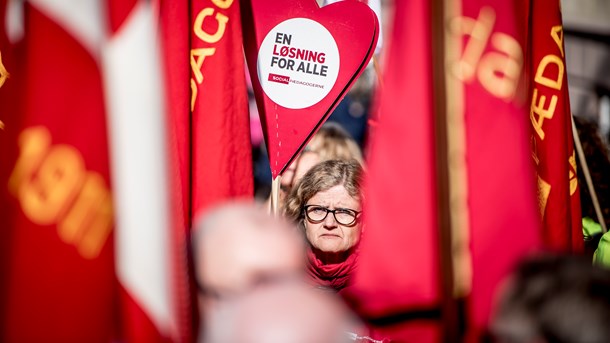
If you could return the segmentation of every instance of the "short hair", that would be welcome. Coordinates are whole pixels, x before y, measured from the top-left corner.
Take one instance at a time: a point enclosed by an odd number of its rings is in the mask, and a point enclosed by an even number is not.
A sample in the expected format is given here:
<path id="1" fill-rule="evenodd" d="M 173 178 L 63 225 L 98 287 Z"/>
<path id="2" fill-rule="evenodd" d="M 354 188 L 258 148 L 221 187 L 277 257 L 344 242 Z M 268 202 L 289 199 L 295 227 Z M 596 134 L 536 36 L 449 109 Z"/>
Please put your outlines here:
<path id="1" fill-rule="evenodd" d="M 322 161 L 334 159 L 351 160 L 355 160 L 362 165 L 363 163 L 363 158 L 361 150 L 357 143 L 345 129 L 337 123 L 327 122 L 319 130 L 314 136 L 306 148 L 306 151 L 316 152 Z"/>
<path id="2" fill-rule="evenodd" d="M 318 164 L 308 171 L 292 190 L 287 198 L 285 208 L 285 216 L 296 223 L 300 224 L 303 217 L 302 208 L 313 196 L 319 192 L 325 191 L 337 185 L 343 185 L 350 196 L 360 201 L 363 199 L 361 190 L 363 175 L 363 171 L 361 166 L 356 160 L 328 160 Z"/>
<path id="3" fill-rule="evenodd" d="M 545 256 L 521 265 L 500 303 L 491 325 L 492 334 L 502 342 L 519 343 L 531 342 L 540 339 L 549 343 L 597 343 L 610 342 L 610 271 L 593 265 L 586 259 L 573 256 Z"/>

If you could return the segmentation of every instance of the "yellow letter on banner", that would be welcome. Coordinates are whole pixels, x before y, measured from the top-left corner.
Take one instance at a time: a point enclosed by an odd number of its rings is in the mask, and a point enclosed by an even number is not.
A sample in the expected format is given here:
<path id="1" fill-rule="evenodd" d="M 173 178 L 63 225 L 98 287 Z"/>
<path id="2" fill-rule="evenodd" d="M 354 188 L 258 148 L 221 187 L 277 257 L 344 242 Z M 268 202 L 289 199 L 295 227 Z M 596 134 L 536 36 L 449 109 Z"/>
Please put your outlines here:
<path id="1" fill-rule="evenodd" d="M 190 110 L 193 111 L 198 92 L 197 85 L 196 81 L 192 78 L 190 79 L 191 89 L 191 105 Z"/>
<path id="2" fill-rule="evenodd" d="M 545 210 L 551 190 L 551 185 L 544 180 L 538 175 L 537 180 L 538 178 L 538 191 L 537 191 L 539 206 L 540 213 L 542 218 L 544 218 Z"/>
<path id="3" fill-rule="evenodd" d="M 561 56 L 564 57 L 563 44 L 563 29 L 561 25 L 556 26 L 552 27 L 551 32 L 551 36 L 557 45 L 561 53 Z"/>
<path id="4" fill-rule="evenodd" d="M 228 9 L 232 4 L 234 0 L 212 0 L 213 3 L 218 7 L 222 9 Z"/>
<path id="5" fill-rule="evenodd" d="M 575 193 L 578 186 L 577 169 L 577 167 L 575 155 L 575 151 L 572 151 L 572 155 L 569 158 L 569 166 L 570 164 L 569 176 L 570 194 L 571 196 Z"/>
<path id="6" fill-rule="evenodd" d="M 194 31 L 197 36 L 202 40 L 207 43 L 216 43 L 221 39 L 224 34 L 226 27 L 229 18 L 221 13 L 217 13 L 215 17 L 218 23 L 218 29 L 214 34 L 210 34 L 204 31 L 202 27 L 205 17 L 212 15 L 214 13 L 214 9 L 210 8 L 205 8 L 199 12 L 195 20 L 194 25 Z"/>
<path id="7" fill-rule="evenodd" d="M 479 80 L 486 90 L 497 97 L 506 100 L 512 99 L 516 92 L 523 65 L 523 55 L 519 43 L 511 36 L 501 33 L 494 33 L 491 40 L 492 46 L 502 53 L 492 52 L 485 54 L 481 60 L 478 70 L 478 76 Z"/>
<path id="8" fill-rule="evenodd" d="M 35 223 L 42 225 L 48 225 L 54 223 L 69 205 L 81 187 L 85 172 L 83 160 L 78 151 L 73 147 L 66 145 L 57 145 L 51 149 L 50 153 L 45 159 L 39 169 L 37 178 L 24 183 L 20 190 L 19 195 L 24 213 Z"/>
<path id="9" fill-rule="evenodd" d="M 2 62 L 2 58 L 1 53 L 0 51 L 0 88 L 2 87 L 9 75 L 8 71 L 7 71 Z"/>
<path id="10" fill-rule="evenodd" d="M 18 196 L 19 190 L 23 184 L 32 177 L 42 162 L 47 153 L 50 148 L 51 140 L 51 136 L 46 128 L 39 126 L 26 129 L 19 135 L 19 141 L 20 153 L 8 183 L 8 188 L 13 195 Z"/>
<path id="11" fill-rule="evenodd" d="M 200 48 L 196 49 L 191 49 L 190 56 L 190 64 L 196 80 L 199 85 L 203 80 L 203 76 L 201 72 L 201 68 L 203 64 L 206 57 L 211 56 L 215 53 L 215 48 Z"/>
<path id="12" fill-rule="evenodd" d="M 463 54 L 458 65 L 458 77 L 463 81 L 467 82 L 473 79 L 475 75 L 475 71 L 487 44 L 492 31 L 493 26 L 495 22 L 495 12 L 489 7 L 484 7 L 480 10 L 479 18 L 475 19 L 466 17 L 462 17 L 454 20 L 452 24 L 452 30 L 457 34 L 468 35 L 469 39 L 465 46 Z"/>
<path id="13" fill-rule="evenodd" d="M 557 103 L 558 99 L 556 95 L 552 95 L 550 103 L 547 108 L 544 107 L 546 102 L 546 96 L 542 95 L 537 103 L 536 101 L 538 98 L 538 89 L 534 88 L 531 105 L 530 112 L 530 118 L 533 126 L 536 132 L 539 136 L 542 141 L 545 137 L 544 131 L 542 127 L 545 119 L 552 119 Z M 534 118 L 537 113 L 538 118 Z"/>
<path id="14" fill-rule="evenodd" d="M 552 55 L 546 55 L 541 61 L 536 71 L 535 78 L 535 82 L 554 89 L 560 90 L 562 85 L 564 70 L 564 65 L 562 60 L 558 56 Z M 548 77 L 544 75 L 548 68 L 550 64 L 556 64 L 558 69 L 557 76 L 555 79 Z"/>
<path id="15" fill-rule="evenodd" d="M 112 228 L 112 208 L 110 199 L 110 195 L 105 185 L 103 178 L 97 173 L 89 172 L 81 190 L 74 204 L 70 209 L 68 213 L 58 225 L 58 234 L 65 243 L 76 245 L 81 255 L 87 258 L 92 258 L 97 256 Z"/>

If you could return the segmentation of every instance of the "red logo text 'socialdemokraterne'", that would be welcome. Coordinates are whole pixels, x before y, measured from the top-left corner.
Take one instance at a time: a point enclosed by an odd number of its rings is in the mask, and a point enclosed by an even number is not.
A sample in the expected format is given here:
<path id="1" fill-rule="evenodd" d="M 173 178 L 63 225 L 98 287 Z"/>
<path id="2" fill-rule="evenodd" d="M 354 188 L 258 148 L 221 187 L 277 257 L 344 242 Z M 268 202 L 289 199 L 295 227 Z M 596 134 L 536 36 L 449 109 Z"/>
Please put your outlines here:
<path id="1" fill-rule="evenodd" d="M 270 73 L 268 77 L 268 81 L 270 81 L 284 84 L 288 84 L 290 81 L 290 77 L 281 75 L 274 74 Z"/>

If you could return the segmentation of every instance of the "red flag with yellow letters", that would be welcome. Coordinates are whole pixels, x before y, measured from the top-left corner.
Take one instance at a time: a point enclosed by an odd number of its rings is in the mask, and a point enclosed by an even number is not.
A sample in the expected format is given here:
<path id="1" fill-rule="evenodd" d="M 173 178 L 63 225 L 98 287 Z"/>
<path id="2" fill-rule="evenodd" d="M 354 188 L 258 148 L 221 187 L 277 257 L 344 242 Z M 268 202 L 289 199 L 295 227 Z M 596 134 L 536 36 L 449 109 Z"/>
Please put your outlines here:
<path id="1" fill-rule="evenodd" d="M 529 85 L 528 94 L 532 135 L 532 154 L 537 167 L 539 208 L 543 219 L 543 230 L 545 243 L 554 250 L 580 252 L 584 249 L 580 208 L 579 188 L 576 170 L 577 166 L 573 140 L 563 37 L 564 38 L 559 0 L 530 0 L 527 21 L 529 38 L 526 53 L 527 80 Z"/>
<path id="2" fill-rule="evenodd" d="M 520 21 L 522 10 L 516 1 L 463 0 L 460 20 L 452 23 L 452 29 L 463 35 L 461 55 L 456 67 L 458 79 L 463 82 L 463 97 L 465 132 L 465 157 L 468 189 L 466 195 L 469 211 L 468 221 L 469 231 L 464 237 L 463 248 L 467 247 L 471 264 L 471 283 L 463 278 L 469 274 L 468 264 L 461 266 L 454 261 L 457 290 L 461 292 L 466 291 L 467 341 L 477 341 L 486 328 L 493 305 L 493 300 L 500 285 L 521 259 L 541 248 L 540 222 L 536 207 L 534 169 L 529 148 L 528 107 L 525 101 L 525 90 L 521 81 L 524 74 L 524 49 L 526 45 L 526 36 Z M 449 94 L 459 95 L 459 89 Z"/>
<path id="3" fill-rule="evenodd" d="M 10 76 L 0 89 L 0 120 L 4 123 L 0 135 L 0 199 L 0 220 L 2 224 L 2 287 L 0 297 L 0 342 L 109 342 L 113 337 L 116 319 L 114 300 L 116 289 L 112 232 L 113 219 L 102 77 L 95 57 L 83 42 L 92 42 L 65 27 L 52 8 L 45 10 L 31 4 L 0 1 L 0 51 L 4 65 Z M 24 19 L 20 28 L 6 21 L 6 16 L 7 6 L 19 6 Z M 87 17 L 90 13 L 79 13 Z"/>
<path id="4" fill-rule="evenodd" d="M 192 25 L 190 55 L 191 71 L 192 149 L 192 210 L 194 214 L 215 203 L 235 197 L 253 195 L 253 182 L 248 103 L 245 74 L 239 1 L 220 1 L 205 0 L 192 2 L 191 17 Z"/>
<path id="5" fill-rule="evenodd" d="M 521 83 L 524 67 L 523 52 L 526 36 L 519 23 L 519 9 L 515 1 L 458 0 L 445 3 L 445 18 L 427 1 L 397 1 L 383 87 L 380 91 L 378 121 L 371 140 L 364 220 L 367 228 L 360 244 L 361 254 L 353 285 L 348 290 L 350 299 L 357 311 L 373 323 L 382 336 L 400 341 L 433 342 L 460 340 L 457 319 L 459 315 L 468 342 L 478 341 L 487 326 L 495 294 L 518 261 L 540 247 L 540 222 L 536 207 L 534 168 L 529 147 L 528 108 Z M 444 48 L 432 44 L 443 34 Z M 447 26 L 433 33 L 434 23 L 443 23 Z M 448 186 L 438 175 L 447 174 Z"/>
<path id="6" fill-rule="evenodd" d="M 2 221 L 0 308 L 0 342 L 159 342 L 176 337 L 175 312 L 172 308 L 172 281 L 186 275 L 173 272 L 169 253 L 174 240 L 170 240 L 167 213 L 164 112 L 156 33 L 157 12 L 150 1 L 84 1 L 80 2 L 40 0 L 33 2 L 0 1 L 0 48 L 5 68 L 0 68 L 0 96 L 2 129 L 0 133 L 0 217 Z M 182 243 L 176 250 L 185 254 Z M 11 75 L 6 80 L 4 69 Z"/>
<path id="7" fill-rule="evenodd" d="M 192 0 L 180 2 L 161 1 L 161 32 L 162 36 L 167 106 L 170 171 L 170 193 L 172 216 L 172 234 L 176 242 L 187 243 L 191 224 L 198 213 L 219 202 L 238 197 L 251 197 L 253 193 L 253 184 L 248 105 L 242 39 L 239 1 Z M 190 341 L 195 335 L 193 321 L 196 312 L 195 289 L 192 280 L 177 278 L 175 282 L 180 340 Z M 184 263 L 188 258 L 184 250 L 178 250 L 175 255 L 177 272 L 186 272 Z"/>

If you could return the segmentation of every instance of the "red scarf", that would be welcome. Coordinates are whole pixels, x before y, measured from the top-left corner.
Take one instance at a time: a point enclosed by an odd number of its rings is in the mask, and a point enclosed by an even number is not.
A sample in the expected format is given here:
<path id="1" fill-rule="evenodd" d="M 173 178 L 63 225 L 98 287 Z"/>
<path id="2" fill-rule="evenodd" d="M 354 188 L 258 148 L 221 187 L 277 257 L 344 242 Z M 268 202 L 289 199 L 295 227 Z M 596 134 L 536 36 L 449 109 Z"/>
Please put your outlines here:
<path id="1" fill-rule="evenodd" d="M 357 258 L 358 252 L 356 251 L 350 254 L 346 260 L 340 263 L 334 264 L 325 264 L 316 257 L 312 249 L 308 249 L 307 253 L 308 261 L 307 271 L 309 276 L 316 285 L 332 288 L 339 291 L 346 287 L 352 272 L 354 271 L 357 265 Z"/>

